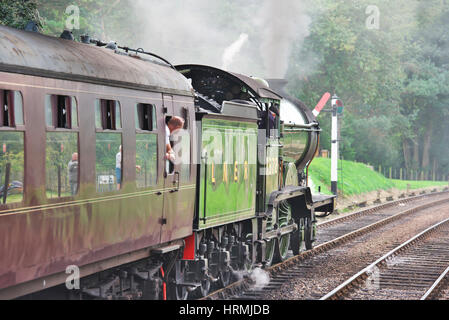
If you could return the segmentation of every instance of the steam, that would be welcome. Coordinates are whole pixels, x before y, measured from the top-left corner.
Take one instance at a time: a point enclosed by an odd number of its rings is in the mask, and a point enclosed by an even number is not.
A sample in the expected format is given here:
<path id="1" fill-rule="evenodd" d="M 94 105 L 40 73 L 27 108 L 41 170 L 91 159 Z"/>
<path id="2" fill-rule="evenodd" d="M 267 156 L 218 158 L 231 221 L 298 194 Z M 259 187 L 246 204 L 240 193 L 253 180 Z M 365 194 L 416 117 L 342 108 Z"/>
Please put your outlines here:
<path id="1" fill-rule="evenodd" d="M 263 40 L 260 47 L 266 75 L 271 78 L 284 78 L 287 72 L 293 43 L 297 43 L 301 44 L 309 34 L 309 26 L 312 20 L 305 13 L 305 7 L 303 1 L 299 0 L 284 0 L 280 1 L 274 0 L 266 0 L 260 12 L 260 22 L 263 34 Z"/>
<path id="2" fill-rule="evenodd" d="M 144 0 L 131 1 L 138 21 L 139 28 L 135 28 L 135 33 L 139 34 L 138 44 L 146 49 L 164 57 L 174 64 L 194 63 L 217 66 L 221 66 L 221 57 L 226 43 L 231 43 L 235 33 L 231 36 L 227 30 L 221 30 L 217 27 L 215 18 L 219 13 L 219 5 L 215 1 L 197 0 L 172 0 L 168 1 Z"/>
<path id="3" fill-rule="evenodd" d="M 123 43 L 133 42 L 127 45 L 137 47 L 142 47 L 146 50 L 159 54 L 174 64 L 200 64 L 209 65 L 244 74 L 270 78 L 280 78 L 284 77 L 288 69 L 292 46 L 300 44 L 309 33 L 310 18 L 305 14 L 305 0 L 284 0 L 280 1 L 270 0 L 235 0 L 229 3 L 224 1 L 194 0 L 173 0 L 167 1 L 145 0 L 131 1 L 135 15 L 134 23 L 125 27 L 132 29 L 133 37 L 125 39 L 116 39 Z M 235 35 L 240 35 L 237 41 Z"/>
<path id="4" fill-rule="evenodd" d="M 241 50 L 243 46 L 248 40 L 248 34 L 244 33 L 242 33 L 237 41 L 236 41 L 230 45 L 230 46 L 225 49 L 222 59 L 223 60 L 222 69 L 227 70 L 232 63 L 235 57 Z"/>
<path id="5" fill-rule="evenodd" d="M 254 283 L 253 290 L 259 290 L 263 288 L 267 285 L 268 285 L 270 281 L 270 277 L 269 273 L 265 271 L 260 268 L 256 268 L 250 273 L 250 278 L 253 282 Z"/>
<path id="6" fill-rule="evenodd" d="M 261 290 L 270 283 L 270 274 L 266 271 L 260 268 L 256 268 L 251 271 L 250 272 L 241 270 L 235 270 L 234 269 L 233 274 L 237 282 L 245 278 L 251 280 L 250 283 L 250 290 L 257 291 L 257 290 Z"/>

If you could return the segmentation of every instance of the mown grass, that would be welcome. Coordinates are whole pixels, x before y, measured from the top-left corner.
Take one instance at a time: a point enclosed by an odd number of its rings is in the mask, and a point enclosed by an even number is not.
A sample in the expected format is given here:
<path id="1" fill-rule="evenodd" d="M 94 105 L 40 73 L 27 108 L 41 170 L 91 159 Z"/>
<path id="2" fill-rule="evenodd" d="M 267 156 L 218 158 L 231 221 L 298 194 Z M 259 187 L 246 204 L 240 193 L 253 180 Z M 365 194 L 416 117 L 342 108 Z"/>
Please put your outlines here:
<path id="1" fill-rule="evenodd" d="M 371 169 L 366 164 L 342 160 L 338 165 L 343 169 L 338 172 L 339 177 L 338 182 L 339 189 L 343 191 L 344 196 L 356 195 L 378 190 L 388 190 L 394 188 L 402 190 L 407 189 L 407 185 L 410 185 L 410 189 L 417 189 L 434 186 L 447 186 L 448 182 L 430 181 L 409 181 L 389 179 Z M 331 175 L 331 161 L 327 158 L 315 158 L 309 168 L 309 177 L 314 183 L 316 192 L 321 185 L 321 192 L 325 194 L 331 194 L 330 189 L 331 183 L 330 179 Z"/>

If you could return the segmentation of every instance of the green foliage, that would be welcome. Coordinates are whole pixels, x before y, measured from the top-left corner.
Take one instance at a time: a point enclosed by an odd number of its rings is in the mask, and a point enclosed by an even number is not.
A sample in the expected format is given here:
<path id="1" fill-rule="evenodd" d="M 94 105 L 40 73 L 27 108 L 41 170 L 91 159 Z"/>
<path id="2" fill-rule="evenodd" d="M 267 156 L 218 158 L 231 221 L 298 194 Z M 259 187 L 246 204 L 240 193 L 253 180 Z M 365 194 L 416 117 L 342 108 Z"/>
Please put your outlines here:
<path id="1" fill-rule="evenodd" d="M 137 187 L 147 187 L 156 184 L 157 176 L 157 134 L 136 134 L 136 165 L 140 167 L 137 171 Z"/>
<path id="2" fill-rule="evenodd" d="M 11 177 L 10 181 L 17 180 L 23 182 L 24 162 L 24 137 L 23 133 L 17 132 L 0 132 L 0 153 L 0 186 L 4 180 L 4 175 L 6 164 L 9 163 L 11 164 Z M 3 152 L 3 144 L 6 148 L 6 152 Z"/>
<path id="3" fill-rule="evenodd" d="M 36 0 L 30 0 L 26 1 L 22 0 L 0 0 L 0 24 L 20 29 L 24 29 L 28 22 L 33 21 L 39 25 L 37 26 L 41 26 L 41 19 L 37 10 L 37 5 L 38 5 Z"/>
<path id="4" fill-rule="evenodd" d="M 104 41 L 119 40 L 124 45 L 135 42 L 139 35 L 133 28 L 140 24 L 132 9 L 131 0 L 54 0 L 50 2 L 43 0 L 37 0 L 40 14 L 44 17 L 44 33 L 58 37 L 67 26 L 67 22 L 73 13 L 68 8 L 73 5 L 79 7 L 79 29 L 72 30 L 76 39 L 83 34 L 88 34 L 93 38 L 97 38 Z"/>
<path id="5" fill-rule="evenodd" d="M 96 133 L 96 169 L 97 175 L 115 175 L 116 161 L 116 156 L 119 151 L 119 148 L 122 143 L 121 140 L 121 134 L 115 133 Z"/>
<path id="6" fill-rule="evenodd" d="M 10 172 L 9 183 L 17 181 L 24 183 L 24 134 L 20 132 L 0 132 L 0 187 L 4 186 L 6 175 L 6 168 L 8 163 L 11 167 Z M 8 193 L 7 203 L 18 202 L 22 201 L 23 195 L 23 190 L 13 190 Z M 0 202 L 4 199 L 0 198 Z"/>
<path id="7" fill-rule="evenodd" d="M 46 183 L 47 195 L 49 198 L 58 197 L 58 177 L 60 174 L 61 180 L 61 195 L 69 196 L 70 187 L 68 179 L 68 165 L 74 153 L 78 153 L 78 134 L 76 133 L 48 132 L 46 139 Z"/>
<path id="8" fill-rule="evenodd" d="M 449 5 L 448 1 L 432 0 L 428 1 L 408 0 L 388 1 L 348 0 L 342 1 L 316 0 L 309 14 L 313 17 L 309 36 L 302 46 L 297 46 L 292 58 L 289 74 L 289 91 L 313 108 L 324 92 L 336 93 L 342 98 L 346 107 L 341 130 L 341 153 L 343 158 L 384 166 L 399 165 L 408 167 L 429 169 L 433 166 L 442 173 L 449 171 L 449 146 L 442 143 L 449 138 L 446 124 L 449 116 L 449 41 L 447 35 L 449 24 Z M 372 30 L 365 27 L 365 9 L 374 3 L 380 10 L 380 28 Z M 318 119 L 323 129 L 321 144 L 322 148 L 330 149 L 330 120 L 328 114 L 322 114 Z"/>
<path id="9" fill-rule="evenodd" d="M 389 190 L 394 188 L 401 190 L 407 189 L 407 184 L 412 189 L 416 189 L 435 186 L 446 186 L 448 182 L 428 181 L 407 181 L 388 179 L 373 170 L 365 164 L 344 160 L 340 163 L 342 170 L 339 174 L 338 187 L 342 191 L 344 196 L 356 195 L 378 190 Z M 316 191 L 320 185 L 322 193 L 330 194 L 331 185 L 330 176 L 330 170 L 331 166 L 330 159 L 324 158 L 315 158 L 309 169 L 309 179 L 313 180 Z"/>

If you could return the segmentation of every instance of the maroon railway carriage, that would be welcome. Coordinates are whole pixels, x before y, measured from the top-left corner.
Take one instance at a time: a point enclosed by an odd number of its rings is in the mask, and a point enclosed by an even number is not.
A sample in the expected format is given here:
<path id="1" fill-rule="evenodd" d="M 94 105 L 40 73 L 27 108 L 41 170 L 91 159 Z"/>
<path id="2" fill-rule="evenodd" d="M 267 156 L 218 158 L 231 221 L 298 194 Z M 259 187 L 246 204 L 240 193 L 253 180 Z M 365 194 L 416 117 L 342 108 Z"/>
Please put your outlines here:
<path id="1" fill-rule="evenodd" d="M 176 115 L 184 117 L 191 140 L 195 139 L 194 102 L 191 86 L 185 78 L 170 66 L 116 53 L 111 50 L 0 26 L 0 102 L 5 108 L 0 113 L 1 181 L 9 180 L 12 189 L 0 192 L 0 299 L 13 298 L 63 283 L 67 279 L 66 267 L 70 265 L 80 266 L 82 276 L 148 257 L 150 253 L 149 248 L 166 252 L 179 248 L 183 238 L 191 234 L 194 211 L 196 168 L 191 161 L 187 167 L 175 167 L 172 174 L 165 175 L 165 118 Z M 78 178 L 78 186 L 72 191 L 67 177 L 68 163 L 74 153 L 79 153 Z M 124 149 L 121 164 L 122 182 L 119 190 L 115 174 L 116 161 L 119 145 Z M 188 147 L 182 152 L 193 155 Z M 191 141 L 186 141 L 186 145 L 193 148 Z"/>

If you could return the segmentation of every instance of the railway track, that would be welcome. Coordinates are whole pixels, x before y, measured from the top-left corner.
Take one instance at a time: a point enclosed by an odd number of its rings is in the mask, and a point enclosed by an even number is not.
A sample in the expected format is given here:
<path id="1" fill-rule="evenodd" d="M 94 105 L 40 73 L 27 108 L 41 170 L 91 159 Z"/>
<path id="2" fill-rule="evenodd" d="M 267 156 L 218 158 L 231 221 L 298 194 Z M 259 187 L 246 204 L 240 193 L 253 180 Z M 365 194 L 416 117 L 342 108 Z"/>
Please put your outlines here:
<path id="1" fill-rule="evenodd" d="M 443 191 L 445 192 L 440 192 L 422 195 L 394 201 L 359 211 L 353 213 L 342 217 L 326 221 L 318 224 L 319 236 L 314 245 L 317 245 L 331 241 L 339 237 L 359 229 L 387 218 L 392 217 L 399 213 L 415 208 L 419 210 L 423 207 L 447 196 L 449 196 L 449 192 Z M 418 201 L 421 206 L 415 206 Z"/>
<path id="2" fill-rule="evenodd" d="M 285 261 L 257 273 L 267 273 L 261 278 L 266 278 L 268 273 L 270 280 L 268 283 L 259 284 L 257 277 L 245 277 L 241 280 L 235 282 L 225 288 L 216 291 L 204 298 L 205 300 L 230 299 L 252 300 L 264 297 L 266 293 L 280 288 L 285 283 L 293 278 L 304 277 L 305 275 L 312 266 L 308 265 L 304 262 L 320 255 L 320 259 L 326 259 L 326 252 L 339 246 L 349 241 L 355 241 L 355 239 L 401 218 L 427 208 L 440 205 L 449 202 L 449 192 L 440 192 L 431 194 L 422 195 L 396 201 L 359 211 L 340 218 L 333 219 L 322 223 L 318 225 L 318 240 L 315 247 L 311 250 L 303 252 L 296 256 L 291 257 Z M 320 299 L 321 295 L 318 295 L 312 298 Z"/>
<path id="3" fill-rule="evenodd" d="M 449 299 L 449 282 L 448 284 L 449 276 L 448 278 L 449 272 L 449 267 L 447 267 L 430 288 L 421 298 L 421 300 L 429 300 L 442 299 L 446 300 Z"/>
<path id="4" fill-rule="evenodd" d="M 337 299 L 351 299 L 376 300 L 385 299 L 394 300 L 411 299 L 415 300 L 432 298 L 439 290 L 449 271 L 449 218 L 430 227 L 391 251 L 364 269 L 324 296 L 320 300 Z"/>

